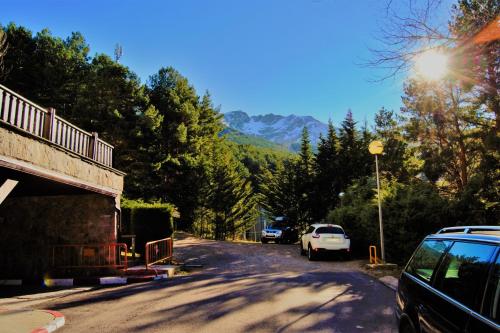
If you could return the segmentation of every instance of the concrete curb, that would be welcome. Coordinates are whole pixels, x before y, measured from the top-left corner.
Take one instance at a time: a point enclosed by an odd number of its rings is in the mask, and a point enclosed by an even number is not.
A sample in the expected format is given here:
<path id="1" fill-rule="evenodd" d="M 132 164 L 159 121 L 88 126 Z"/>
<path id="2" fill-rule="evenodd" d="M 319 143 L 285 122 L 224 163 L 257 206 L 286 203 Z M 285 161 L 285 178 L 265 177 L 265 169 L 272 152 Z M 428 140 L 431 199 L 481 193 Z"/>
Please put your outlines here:
<path id="1" fill-rule="evenodd" d="M 54 318 L 52 322 L 41 328 L 36 329 L 31 332 L 32 333 L 50 333 L 65 325 L 65 318 L 63 314 L 59 312 L 55 311 L 47 310 L 37 310 L 40 311 L 45 312 L 50 314 L 54 316 Z"/>
<path id="2" fill-rule="evenodd" d="M 127 284 L 127 278 L 125 277 L 103 277 L 99 278 L 99 284 L 102 285 L 116 285 Z"/>
<path id="3" fill-rule="evenodd" d="M 0 280 L 0 286 L 13 287 L 27 285 L 43 285 L 47 287 L 64 287 L 83 286 L 100 285 L 104 286 L 117 285 L 121 285 L 151 281 L 163 280 L 172 277 L 172 275 L 167 273 L 158 274 L 140 275 L 134 275 L 123 277 L 119 276 L 109 277 L 94 277 L 72 278 L 66 278 L 62 279 L 54 278 L 47 278 L 42 281 L 24 280 L 19 279 L 11 280 Z"/>
<path id="4" fill-rule="evenodd" d="M 398 286 L 398 279 L 392 276 L 385 276 L 378 279 L 382 284 L 383 284 L 394 291 L 396 291 Z"/>
<path id="5" fill-rule="evenodd" d="M 43 285 L 47 287 L 71 287 L 75 286 L 112 285 L 121 285 L 133 283 L 137 283 L 162 280 L 172 278 L 179 270 L 181 266 L 173 265 L 153 265 L 147 269 L 142 266 L 131 267 L 126 271 L 124 276 L 94 277 L 60 278 L 47 278 L 43 280 L 29 279 L 0 279 L 0 287 L 5 286 L 39 285 Z"/>
<path id="6" fill-rule="evenodd" d="M 23 281 L 24 280 L 18 279 L 3 279 L 5 280 L 0 280 L 0 286 L 21 286 Z"/>
<path id="7" fill-rule="evenodd" d="M 50 287 L 61 286 L 65 287 L 78 286 L 99 285 L 103 286 L 122 285 L 133 283 L 136 283 L 152 281 L 168 279 L 169 276 L 166 274 L 162 274 L 158 275 L 137 276 L 119 277 L 105 277 L 85 278 L 63 279 L 47 279 L 44 281 L 46 286 Z"/>

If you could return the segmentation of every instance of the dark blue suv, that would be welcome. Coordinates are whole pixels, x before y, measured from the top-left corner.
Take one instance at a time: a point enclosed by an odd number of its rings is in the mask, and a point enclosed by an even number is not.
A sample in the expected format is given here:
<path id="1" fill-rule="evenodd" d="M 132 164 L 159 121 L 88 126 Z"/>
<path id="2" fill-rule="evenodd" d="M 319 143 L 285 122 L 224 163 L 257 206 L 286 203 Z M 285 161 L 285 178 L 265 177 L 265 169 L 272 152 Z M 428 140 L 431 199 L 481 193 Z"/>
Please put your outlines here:
<path id="1" fill-rule="evenodd" d="M 500 332 L 500 226 L 470 226 L 468 227 L 453 227 L 440 230 L 437 234 L 427 236 L 419 246 L 401 274 L 396 297 L 396 314 L 399 326 L 399 332 L 476 332 L 481 333 Z"/>

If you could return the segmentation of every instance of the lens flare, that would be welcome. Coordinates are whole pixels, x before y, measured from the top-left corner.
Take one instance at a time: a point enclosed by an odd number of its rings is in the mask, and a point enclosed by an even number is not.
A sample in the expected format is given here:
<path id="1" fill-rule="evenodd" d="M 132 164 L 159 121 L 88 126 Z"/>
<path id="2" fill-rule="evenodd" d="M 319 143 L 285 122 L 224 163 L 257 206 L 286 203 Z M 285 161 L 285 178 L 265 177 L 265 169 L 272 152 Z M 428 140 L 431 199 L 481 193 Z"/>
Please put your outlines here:
<path id="1" fill-rule="evenodd" d="M 431 49 L 424 52 L 420 54 L 416 57 L 414 67 L 416 74 L 428 80 L 438 80 L 444 77 L 448 71 L 448 57 L 444 54 L 436 50 Z"/>

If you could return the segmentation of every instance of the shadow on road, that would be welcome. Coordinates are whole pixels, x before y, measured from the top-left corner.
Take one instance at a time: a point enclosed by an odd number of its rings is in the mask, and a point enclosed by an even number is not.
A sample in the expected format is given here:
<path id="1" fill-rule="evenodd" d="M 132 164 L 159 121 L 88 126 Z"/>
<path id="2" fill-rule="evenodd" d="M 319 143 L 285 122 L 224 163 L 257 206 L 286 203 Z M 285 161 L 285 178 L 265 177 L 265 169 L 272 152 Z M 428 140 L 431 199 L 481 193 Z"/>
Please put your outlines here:
<path id="1" fill-rule="evenodd" d="M 163 327 L 170 327 L 176 331 L 181 331 L 180 327 L 186 323 L 198 323 L 203 326 L 225 318 L 240 325 L 244 322 L 242 331 L 306 332 L 327 329 L 331 331 L 350 332 L 362 329 L 366 332 L 391 332 L 393 312 L 376 297 L 366 297 L 367 293 L 373 294 L 373 289 L 379 287 L 377 282 L 357 278 L 349 273 L 312 272 L 299 274 L 229 274 L 222 276 L 210 274 L 200 274 L 176 278 L 169 282 L 131 286 L 120 290 L 105 290 L 99 295 L 55 306 L 53 310 L 63 310 L 91 303 L 109 302 L 131 297 L 128 308 L 138 307 L 142 308 L 151 304 L 164 304 L 150 309 L 142 317 L 141 323 L 133 326 L 136 331 L 153 330 Z M 262 311 L 262 305 L 269 310 Z M 138 293 L 144 297 L 137 297 Z"/>
<path id="2" fill-rule="evenodd" d="M 201 240 L 183 234 L 176 244 L 176 255 L 184 261 L 203 264 L 203 269 L 191 275 L 179 276 L 167 281 L 132 285 L 100 290 L 51 304 L 50 308 L 68 313 L 68 328 L 72 332 L 84 332 L 89 329 L 136 332 L 155 332 L 159 331 L 182 332 L 395 332 L 393 307 L 394 293 L 374 279 L 362 274 L 350 262 L 309 262 L 299 255 L 297 245 L 247 244 Z"/>

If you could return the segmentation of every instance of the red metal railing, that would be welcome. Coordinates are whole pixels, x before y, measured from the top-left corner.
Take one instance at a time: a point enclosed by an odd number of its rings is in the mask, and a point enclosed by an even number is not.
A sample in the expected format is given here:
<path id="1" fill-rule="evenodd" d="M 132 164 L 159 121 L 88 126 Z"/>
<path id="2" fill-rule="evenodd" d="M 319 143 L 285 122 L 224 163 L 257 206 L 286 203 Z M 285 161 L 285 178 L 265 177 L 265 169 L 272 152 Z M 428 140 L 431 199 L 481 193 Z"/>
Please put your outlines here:
<path id="1" fill-rule="evenodd" d="M 45 109 L 3 86 L 0 84 L 0 123 L 5 123 L 22 130 L 32 135 L 46 139 L 73 152 L 86 157 L 106 166 L 112 167 L 112 160 L 113 146 L 98 138 L 97 133 L 90 133 L 85 131 L 56 115 L 55 109 Z"/>
<path id="2" fill-rule="evenodd" d="M 105 244 L 70 244 L 56 245 L 52 247 L 52 267 L 57 268 L 118 268 L 127 269 L 127 245 L 124 243 L 107 243 Z"/>
<path id="3" fill-rule="evenodd" d="M 146 268 L 153 264 L 164 261 L 172 259 L 173 251 L 173 243 L 172 238 L 167 238 L 159 240 L 153 241 L 146 243 L 145 248 L 145 252 Z"/>

